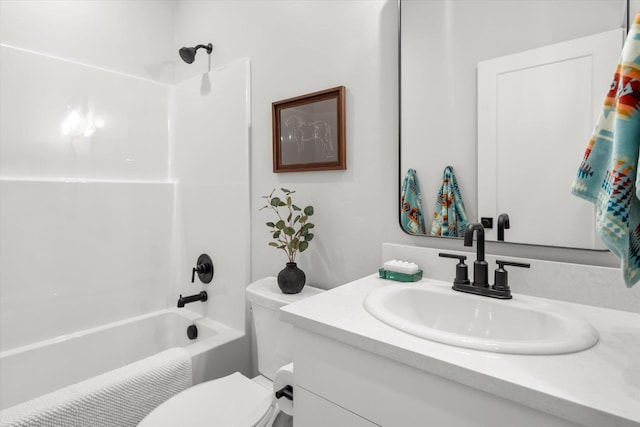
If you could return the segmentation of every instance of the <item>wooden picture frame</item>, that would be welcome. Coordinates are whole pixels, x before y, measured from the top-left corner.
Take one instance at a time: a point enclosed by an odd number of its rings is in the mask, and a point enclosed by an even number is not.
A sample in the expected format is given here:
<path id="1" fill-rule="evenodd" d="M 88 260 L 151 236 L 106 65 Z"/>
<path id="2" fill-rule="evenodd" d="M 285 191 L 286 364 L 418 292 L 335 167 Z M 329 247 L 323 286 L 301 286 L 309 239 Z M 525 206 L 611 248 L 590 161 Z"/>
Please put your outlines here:
<path id="1" fill-rule="evenodd" d="M 273 173 L 286 172 L 333 170 L 346 170 L 346 159 L 345 86 L 328 89 L 272 103 L 273 149 Z"/>

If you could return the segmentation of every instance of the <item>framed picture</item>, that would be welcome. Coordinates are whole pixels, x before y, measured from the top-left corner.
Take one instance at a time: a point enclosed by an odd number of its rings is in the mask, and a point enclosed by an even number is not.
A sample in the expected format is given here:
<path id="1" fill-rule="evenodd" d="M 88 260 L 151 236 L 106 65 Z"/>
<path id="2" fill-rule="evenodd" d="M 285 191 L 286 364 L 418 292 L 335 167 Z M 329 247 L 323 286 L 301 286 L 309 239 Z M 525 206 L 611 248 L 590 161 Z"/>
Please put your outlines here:
<path id="1" fill-rule="evenodd" d="M 346 131 L 345 116 L 345 86 L 333 88 L 272 103 L 273 137 L 273 173 L 286 172 L 332 170 L 342 170 L 346 169 L 345 135 Z"/>

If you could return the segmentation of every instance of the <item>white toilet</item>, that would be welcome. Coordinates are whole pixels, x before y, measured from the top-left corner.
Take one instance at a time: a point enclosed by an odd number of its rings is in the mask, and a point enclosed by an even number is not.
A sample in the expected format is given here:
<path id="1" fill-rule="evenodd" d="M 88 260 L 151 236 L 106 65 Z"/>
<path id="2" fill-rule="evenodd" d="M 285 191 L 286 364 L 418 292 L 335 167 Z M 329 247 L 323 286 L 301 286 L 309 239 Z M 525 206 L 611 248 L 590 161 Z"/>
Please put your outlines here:
<path id="1" fill-rule="evenodd" d="M 281 293 L 274 277 L 268 277 L 250 284 L 246 289 L 247 298 L 251 305 L 252 319 L 256 335 L 259 376 L 249 379 L 238 372 L 222 378 L 198 384 L 176 395 L 159 406 L 144 418 L 137 427 L 176 426 L 242 426 L 277 427 L 292 426 L 292 417 L 279 410 L 273 389 L 273 381 L 277 370 L 292 361 L 292 326 L 279 321 L 279 307 L 304 299 L 323 291 L 306 285 L 300 293 L 291 295 Z"/>

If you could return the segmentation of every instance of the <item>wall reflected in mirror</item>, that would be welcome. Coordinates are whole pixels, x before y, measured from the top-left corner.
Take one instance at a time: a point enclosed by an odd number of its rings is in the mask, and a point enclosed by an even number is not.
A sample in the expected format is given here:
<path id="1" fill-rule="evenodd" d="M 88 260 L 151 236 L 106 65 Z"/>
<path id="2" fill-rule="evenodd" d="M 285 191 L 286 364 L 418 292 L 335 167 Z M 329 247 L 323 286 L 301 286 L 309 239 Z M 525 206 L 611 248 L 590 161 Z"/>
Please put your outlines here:
<path id="1" fill-rule="evenodd" d="M 401 204 L 401 223 L 409 223 L 422 214 L 425 228 L 401 226 L 409 233 L 430 236 L 433 230 L 443 236 L 461 235 L 463 221 L 485 223 L 487 240 L 498 240 L 498 216 L 507 213 L 510 227 L 500 229 L 505 242 L 591 249 L 604 249 L 595 232 L 594 205 L 570 195 L 570 189 L 611 81 L 624 39 L 626 16 L 626 0 L 401 0 L 400 59 L 401 96 L 400 187 L 413 169 L 414 188 L 419 188 L 421 212 L 416 212 L 414 199 Z M 453 171 L 455 186 L 447 176 L 447 166 Z M 456 234 L 442 231 L 444 226 L 457 229 Z M 443 192 L 452 196 L 452 203 L 442 197 Z M 464 206 L 464 215 L 460 213 L 459 206 Z"/>

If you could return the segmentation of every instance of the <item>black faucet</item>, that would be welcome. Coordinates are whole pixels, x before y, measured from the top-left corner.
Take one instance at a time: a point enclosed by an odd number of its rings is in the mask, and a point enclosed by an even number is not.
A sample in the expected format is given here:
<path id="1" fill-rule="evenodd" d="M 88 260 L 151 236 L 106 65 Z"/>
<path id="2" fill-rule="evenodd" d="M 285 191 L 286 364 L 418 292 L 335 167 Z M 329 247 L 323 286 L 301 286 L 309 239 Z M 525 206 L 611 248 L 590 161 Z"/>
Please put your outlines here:
<path id="1" fill-rule="evenodd" d="M 184 307 L 185 305 L 186 304 L 198 301 L 203 301 L 201 302 L 207 301 L 208 297 L 207 293 L 206 291 L 202 291 L 198 294 L 184 297 L 181 294 L 180 296 L 177 303 L 177 307 L 180 308 Z"/>
<path id="2" fill-rule="evenodd" d="M 465 256 L 450 254 L 440 253 L 439 256 L 449 258 L 455 258 L 461 260 L 456 268 L 456 277 L 453 283 L 453 290 L 468 293 L 495 298 L 504 299 L 511 299 L 512 297 L 508 283 L 508 274 L 503 266 L 510 266 L 528 268 L 531 266 L 527 263 L 521 263 L 509 261 L 497 260 L 498 267 L 495 272 L 495 284 L 489 287 L 488 278 L 488 264 L 485 260 L 485 251 L 484 228 L 480 223 L 472 223 L 467 226 L 464 237 L 464 246 L 472 246 L 474 231 L 477 235 L 477 258 L 474 264 L 474 277 L 472 285 L 467 278 L 466 267 L 464 263 Z"/>
<path id="3" fill-rule="evenodd" d="M 194 284 L 196 272 L 201 281 L 206 284 L 211 282 L 214 274 L 214 268 L 213 263 L 210 257 L 206 254 L 201 254 L 198 259 L 196 266 L 192 269 L 192 273 L 191 282 Z"/>
<path id="4" fill-rule="evenodd" d="M 474 231 L 477 235 L 477 257 L 474 263 L 474 271 L 473 286 L 476 287 L 485 288 L 489 287 L 488 278 L 488 264 L 485 260 L 485 246 L 484 227 L 479 223 L 472 223 L 467 226 L 464 237 L 464 246 L 472 246 L 473 242 L 473 237 Z"/>
<path id="5" fill-rule="evenodd" d="M 504 230 L 506 229 L 510 229 L 510 225 L 509 218 L 508 214 L 504 213 L 503 213 L 498 216 L 497 224 L 498 226 L 497 237 L 498 241 L 504 241 Z"/>

